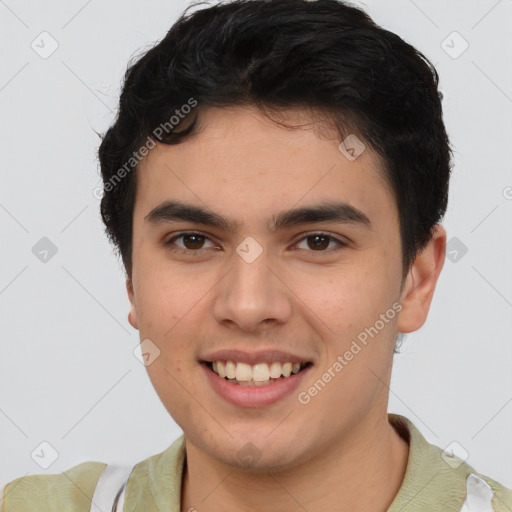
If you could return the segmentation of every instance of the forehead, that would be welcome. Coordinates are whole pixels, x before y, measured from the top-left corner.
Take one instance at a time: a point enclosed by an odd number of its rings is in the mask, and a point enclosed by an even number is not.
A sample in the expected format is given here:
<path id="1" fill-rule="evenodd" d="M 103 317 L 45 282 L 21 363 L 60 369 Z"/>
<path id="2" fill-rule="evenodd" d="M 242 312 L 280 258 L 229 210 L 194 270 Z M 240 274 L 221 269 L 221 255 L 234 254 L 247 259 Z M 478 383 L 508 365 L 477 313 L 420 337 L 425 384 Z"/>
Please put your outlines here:
<path id="1" fill-rule="evenodd" d="M 296 128 L 284 127 L 272 121 L 255 108 L 247 107 L 209 108 L 200 112 L 198 132 L 185 142 L 175 145 L 158 144 L 139 165 L 137 171 L 137 187 L 136 214 L 144 216 L 158 204 L 174 199 L 185 200 L 189 203 L 204 206 L 233 220 L 235 211 L 237 224 L 254 216 L 268 224 L 271 213 L 281 211 L 284 207 L 303 206 L 321 201 L 336 202 L 343 201 L 365 212 L 368 217 L 379 216 L 387 209 L 388 216 L 396 217 L 394 196 L 384 176 L 381 159 L 366 144 L 363 152 L 354 160 L 349 159 L 339 148 L 339 136 L 334 130 L 302 110 L 285 111 L 278 119 Z"/>

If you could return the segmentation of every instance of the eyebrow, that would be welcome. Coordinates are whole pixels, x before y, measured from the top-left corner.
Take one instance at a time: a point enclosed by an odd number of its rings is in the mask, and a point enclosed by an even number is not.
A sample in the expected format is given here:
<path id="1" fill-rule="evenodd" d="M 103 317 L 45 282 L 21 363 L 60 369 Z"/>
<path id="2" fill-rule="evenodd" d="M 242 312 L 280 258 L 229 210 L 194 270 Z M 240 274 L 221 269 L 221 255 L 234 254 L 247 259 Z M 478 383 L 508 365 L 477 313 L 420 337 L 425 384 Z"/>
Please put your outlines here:
<path id="1" fill-rule="evenodd" d="M 267 229 L 271 232 L 305 224 L 324 222 L 330 222 L 356 224 L 371 230 L 372 226 L 370 219 L 360 210 L 344 202 L 334 202 L 326 201 L 318 204 L 280 212 L 272 217 Z M 208 209 L 198 206 L 177 201 L 165 201 L 150 211 L 143 219 L 153 225 L 175 221 L 188 221 L 194 223 L 217 228 L 234 233 L 238 232 L 241 226 L 239 222 L 227 219 Z"/>

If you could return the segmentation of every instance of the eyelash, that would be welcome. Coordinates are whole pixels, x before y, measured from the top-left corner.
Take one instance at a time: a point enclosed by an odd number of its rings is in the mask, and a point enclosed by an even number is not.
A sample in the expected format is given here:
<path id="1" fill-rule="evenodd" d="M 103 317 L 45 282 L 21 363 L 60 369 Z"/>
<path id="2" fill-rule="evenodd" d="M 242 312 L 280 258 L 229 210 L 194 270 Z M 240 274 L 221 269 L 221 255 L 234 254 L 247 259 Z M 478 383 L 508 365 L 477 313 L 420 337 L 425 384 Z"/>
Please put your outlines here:
<path id="1" fill-rule="evenodd" d="M 334 249 L 337 250 L 348 246 L 348 243 L 341 240 L 327 233 L 321 232 L 313 232 L 305 235 L 294 244 L 295 245 L 310 237 L 317 236 L 328 238 L 330 242 L 333 241 L 337 243 L 338 247 Z M 164 242 L 164 245 L 170 246 L 178 239 L 183 237 L 196 235 L 202 237 L 206 240 L 212 241 L 209 237 L 199 232 L 181 232 Z M 199 249 L 195 250 L 170 248 L 171 251 L 183 254 L 198 255 L 205 249 Z M 307 250 L 307 252 L 323 254 L 334 251 L 333 249 L 327 249 L 318 251 Z"/>

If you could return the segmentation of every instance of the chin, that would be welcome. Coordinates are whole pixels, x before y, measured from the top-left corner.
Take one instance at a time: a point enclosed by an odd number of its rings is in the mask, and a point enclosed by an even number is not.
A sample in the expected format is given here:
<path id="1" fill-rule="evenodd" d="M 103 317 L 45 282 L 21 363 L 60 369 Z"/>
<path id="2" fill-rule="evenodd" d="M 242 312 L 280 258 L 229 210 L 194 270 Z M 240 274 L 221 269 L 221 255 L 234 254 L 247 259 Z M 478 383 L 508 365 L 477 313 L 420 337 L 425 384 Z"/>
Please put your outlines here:
<path id="1" fill-rule="evenodd" d="M 265 473 L 285 470 L 289 467 L 294 467 L 297 463 L 296 459 L 298 455 L 290 452 L 288 448 L 284 447 L 280 450 L 265 448 L 262 451 L 248 440 L 241 448 L 232 452 L 230 457 L 226 457 L 226 451 L 222 451 L 216 455 L 224 464 L 242 470 L 254 473 Z"/>
<path id="2" fill-rule="evenodd" d="M 309 460 L 307 442 L 298 432 L 294 434 L 283 432 L 278 437 L 275 433 L 268 434 L 273 430 L 265 428 L 258 431 L 243 434 L 239 433 L 228 439 L 224 437 L 222 443 L 216 440 L 215 444 L 208 445 L 208 440 L 202 440 L 206 444 L 203 449 L 211 456 L 229 466 L 257 473 L 262 472 L 285 470 Z"/>

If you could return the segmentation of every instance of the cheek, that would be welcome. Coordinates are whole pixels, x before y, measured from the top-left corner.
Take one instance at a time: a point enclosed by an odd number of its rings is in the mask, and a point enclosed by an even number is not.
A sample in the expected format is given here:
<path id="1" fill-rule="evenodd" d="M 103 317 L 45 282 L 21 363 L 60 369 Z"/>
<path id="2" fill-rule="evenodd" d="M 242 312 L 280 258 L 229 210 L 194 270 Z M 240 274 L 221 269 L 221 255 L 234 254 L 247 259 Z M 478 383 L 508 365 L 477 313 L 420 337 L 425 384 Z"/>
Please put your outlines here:
<path id="1" fill-rule="evenodd" d="M 194 390 L 190 388 L 190 379 L 185 379 L 183 368 L 179 359 L 175 358 L 170 359 L 167 354 L 163 354 L 146 369 L 151 382 L 161 402 L 168 412 L 179 425 L 182 429 L 184 425 L 182 419 L 189 416 L 188 412 L 191 406 L 190 399 L 190 394 L 195 395 Z"/>
<path id="2" fill-rule="evenodd" d="M 350 367 L 377 363 L 378 360 L 385 360 L 395 337 L 397 311 L 392 306 L 397 302 L 399 285 L 398 281 L 400 268 L 397 264 L 389 265 L 389 255 L 384 252 L 366 251 L 349 263 L 335 267 L 319 269 L 314 273 L 301 274 L 300 279 L 294 278 L 295 282 L 294 290 L 305 306 L 299 314 L 308 315 L 310 319 L 319 329 L 325 341 L 326 355 L 325 364 L 331 365 L 339 355 L 343 355 L 347 350 L 357 353 L 347 355 L 360 363 L 350 363 Z"/>
<path id="3" fill-rule="evenodd" d="M 294 283 L 293 290 L 307 308 L 316 315 L 317 319 L 324 323 L 326 330 L 334 331 L 330 334 L 341 333 L 352 327 L 356 328 L 367 323 L 379 310 L 387 299 L 386 285 L 382 283 L 382 276 L 376 271 L 369 270 L 376 265 L 349 264 L 349 265 L 319 269 L 315 273 L 311 272 L 298 274 L 293 277 Z"/>
<path id="4" fill-rule="evenodd" d="M 141 335 L 149 337 L 153 336 L 162 340 L 170 338 L 176 327 L 188 317 L 194 315 L 194 310 L 201 307 L 201 298 L 205 297 L 211 287 L 207 276 L 196 271 L 177 266 L 171 267 L 167 264 L 157 264 L 148 257 L 148 263 L 140 262 L 141 271 L 138 275 L 137 304 L 137 311 Z"/>
<path id="5" fill-rule="evenodd" d="M 205 310 L 208 306 L 207 295 L 216 281 L 214 276 L 190 267 L 175 265 L 171 267 L 169 263 L 147 254 L 145 259 L 140 259 L 138 263 L 140 271 L 137 276 L 137 313 L 141 340 L 148 339 L 155 343 L 160 351 L 158 360 L 146 369 L 156 388 L 164 382 L 166 387 L 180 387 L 173 379 L 197 370 L 195 357 L 191 357 L 191 351 L 195 351 L 196 343 L 195 337 L 200 335 L 201 322 L 205 321 Z"/>

